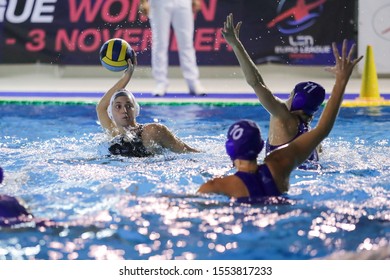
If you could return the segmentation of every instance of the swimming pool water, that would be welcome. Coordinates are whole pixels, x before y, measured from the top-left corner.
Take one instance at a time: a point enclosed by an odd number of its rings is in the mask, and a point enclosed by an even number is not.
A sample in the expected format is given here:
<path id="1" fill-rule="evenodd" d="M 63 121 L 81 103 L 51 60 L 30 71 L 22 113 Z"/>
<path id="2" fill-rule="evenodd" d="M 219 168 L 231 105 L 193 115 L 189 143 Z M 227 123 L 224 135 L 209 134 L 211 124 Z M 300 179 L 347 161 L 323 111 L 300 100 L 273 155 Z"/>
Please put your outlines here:
<path id="1" fill-rule="evenodd" d="M 224 149 L 225 133 L 230 124 L 240 118 L 248 118 L 257 121 L 265 138 L 268 131 L 268 114 L 261 106 L 163 105 L 144 105 L 137 122 L 162 122 L 186 142 L 203 151 L 198 154 L 174 154 L 169 152 L 149 158 L 126 158 L 118 156 L 108 157 L 106 139 L 97 121 L 94 105 L 39 105 L 1 104 L 0 109 L 0 164 L 5 172 L 5 180 L 0 186 L 0 193 L 22 197 L 35 217 L 54 220 L 55 227 L 36 227 L 32 224 L 9 229 L 0 229 L 0 259 L 243 259 L 304 259 L 323 258 L 342 251 L 358 252 L 388 245 L 390 234 L 390 148 L 389 141 L 390 107 L 360 108 L 342 108 L 334 128 L 323 144 L 324 152 L 321 157 L 321 167 L 317 170 L 297 170 L 293 172 L 290 190 L 284 202 L 254 205 L 238 204 L 221 195 L 197 196 L 196 191 L 201 184 L 212 177 L 234 172 Z"/>

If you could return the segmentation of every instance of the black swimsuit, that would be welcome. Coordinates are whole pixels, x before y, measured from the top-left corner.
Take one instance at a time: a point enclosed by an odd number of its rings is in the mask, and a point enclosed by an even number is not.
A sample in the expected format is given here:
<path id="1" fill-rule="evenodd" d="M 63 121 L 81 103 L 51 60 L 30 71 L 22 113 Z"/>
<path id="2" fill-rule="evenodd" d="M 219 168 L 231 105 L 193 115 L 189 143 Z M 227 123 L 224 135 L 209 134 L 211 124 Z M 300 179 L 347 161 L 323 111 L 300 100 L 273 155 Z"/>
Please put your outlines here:
<path id="1" fill-rule="evenodd" d="M 110 153 L 114 155 L 118 155 L 130 157 L 147 157 L 153 155 L 151 152 L 147 151 L 146 147 L 143 145 L 141 136 L 143 129 L 143 125 L 139 125 L 138 127 L 133 130 L 130 137 L 126 135 L 121 135 L 116 137 L 111 141 L 111 145 L 109 148 Z"/>

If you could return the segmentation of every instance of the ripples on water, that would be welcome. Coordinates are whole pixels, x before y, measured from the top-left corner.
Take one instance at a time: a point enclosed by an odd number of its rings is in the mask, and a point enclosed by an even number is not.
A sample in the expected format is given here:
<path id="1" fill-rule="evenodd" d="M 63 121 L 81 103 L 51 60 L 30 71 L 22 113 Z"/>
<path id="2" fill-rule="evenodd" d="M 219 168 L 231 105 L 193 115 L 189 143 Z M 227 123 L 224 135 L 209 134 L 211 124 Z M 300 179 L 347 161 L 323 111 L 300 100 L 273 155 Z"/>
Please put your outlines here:
<path id="1" fill-rule="evenodd" d="M 227 127 L 238 118 L 250 118 L 258 121 L 265 136 L 267 132 L 267 115 L 263 109 L 256 106 L 222 107 L 182 106 L 145 106 L 139 123 L 158 121 L 165 124 L 187 143 L 203 151 L 202 153 L 178 155 L 169 152 L 149 158 L 124 158 L 119 156 L 109 157 L 106 152 L 106 139 L 96 121 L 93 106 L 57 107 L 8 105 L 0 116 L 1 141 L 0 145 L 1 165 L 6 171 L 5 182 L 0 186 L 1 192 L 23 198 L 36 217 L 51 219 L 56 226 L 34 228 L 31 224 L 14 229 L 0 229 L 0 259 L 303 259 L 320 258 L 345 251 L 358 252 L 387 246 L 390 235 L 389 154 L 388 130 L 390 109 L 384 108 L 372 116 L 359 109 L 343 109 L 332 133 L 323 143 L 325 152 L 321 159 L 322 169 L 293 172 L 291 190 L 283 203 L 267 203 L 256 205 L 237 204 L 223 196 L 216 195 L 200 196 L 195 193 L 200 184 L 213 177 L 233 172 L 232 166 L 224 151 L 224 140 Z"/>

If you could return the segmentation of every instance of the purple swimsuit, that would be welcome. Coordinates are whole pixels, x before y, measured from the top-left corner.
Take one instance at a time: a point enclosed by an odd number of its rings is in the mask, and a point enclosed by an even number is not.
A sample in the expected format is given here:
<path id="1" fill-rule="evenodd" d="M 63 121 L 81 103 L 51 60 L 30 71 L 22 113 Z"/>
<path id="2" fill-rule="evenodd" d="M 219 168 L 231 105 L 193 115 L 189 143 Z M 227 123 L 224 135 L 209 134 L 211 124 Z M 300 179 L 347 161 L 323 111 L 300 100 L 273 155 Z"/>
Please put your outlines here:
<path id="1" fill-rule="evenodd" d="M 270 196 L 278 196 L 282 194 L 278 189 L 272 176 L 266 164 L 258 165 L 258 169 L 256 173 L 250 173 L 237 171 L 234 175 L 238 177 L 243 181 L 247 188 L 249 193 L 250 198 L 262 198 Z"/>

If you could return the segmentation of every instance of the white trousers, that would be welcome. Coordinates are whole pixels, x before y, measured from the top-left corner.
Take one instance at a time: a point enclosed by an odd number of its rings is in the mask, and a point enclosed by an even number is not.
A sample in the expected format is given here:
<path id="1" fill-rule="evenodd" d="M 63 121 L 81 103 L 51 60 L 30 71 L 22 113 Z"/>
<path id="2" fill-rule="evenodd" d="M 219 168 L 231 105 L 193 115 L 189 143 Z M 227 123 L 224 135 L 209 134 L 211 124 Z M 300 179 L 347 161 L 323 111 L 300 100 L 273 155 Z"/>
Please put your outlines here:
<path id="1" fill-rule="evenodd" d="M 152 69 L 152 74 L 156 82 L 168 85 L 168 49 L 170 41 L 170 27 L 172 26 L 177 40 L 180 66 L 185 80 L 190 84 L 197 82 L 199 78 L 199 70 L 197 65 L 193 39 L 194 33 L 194 21 L 192 9 L 192 0 L 150 0 L 150 13 L 149 17 L 151 26 L 152 36 L 151 61 Z"/>

